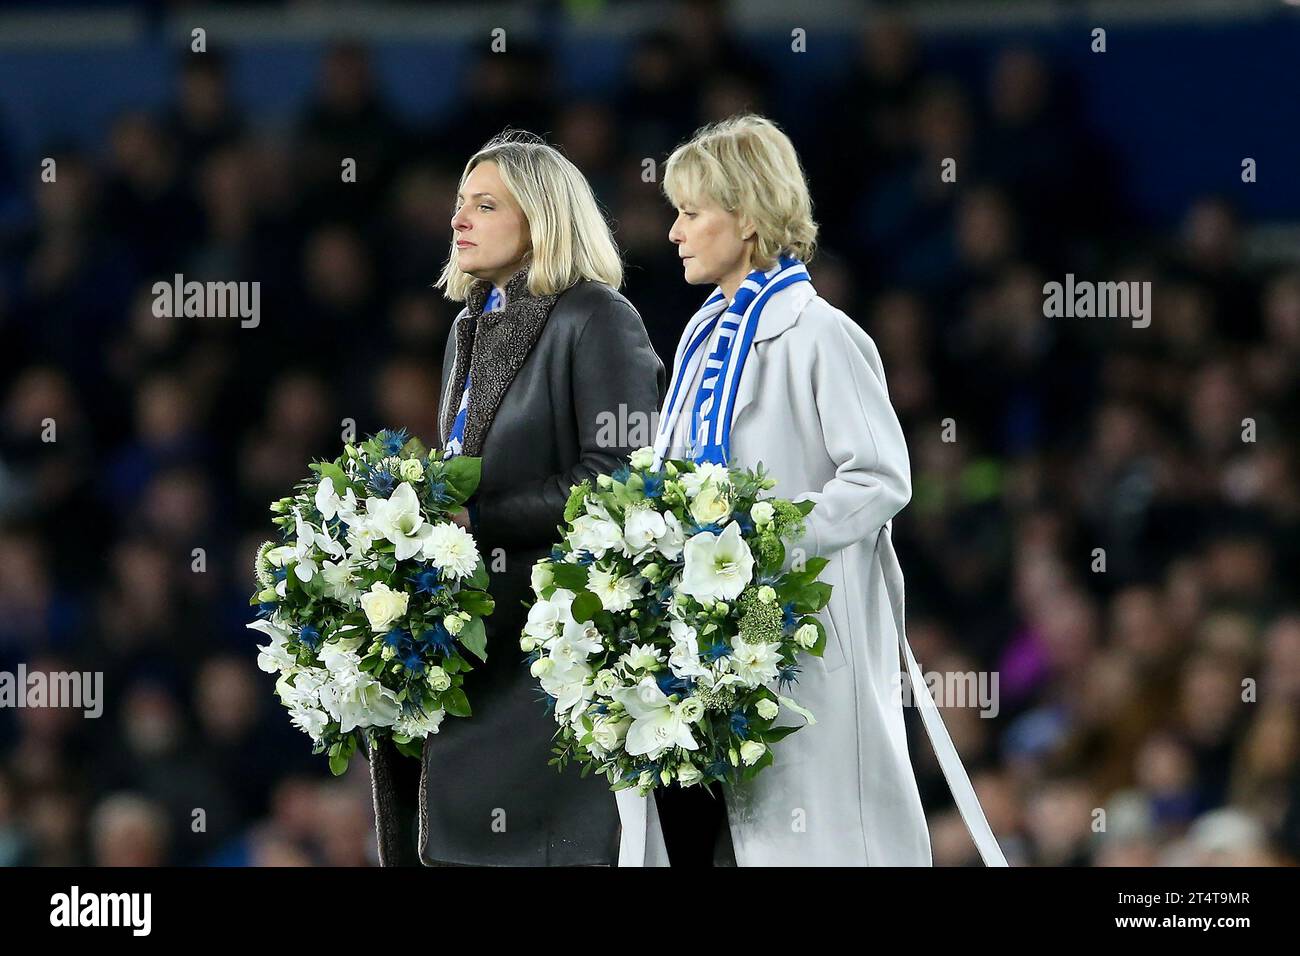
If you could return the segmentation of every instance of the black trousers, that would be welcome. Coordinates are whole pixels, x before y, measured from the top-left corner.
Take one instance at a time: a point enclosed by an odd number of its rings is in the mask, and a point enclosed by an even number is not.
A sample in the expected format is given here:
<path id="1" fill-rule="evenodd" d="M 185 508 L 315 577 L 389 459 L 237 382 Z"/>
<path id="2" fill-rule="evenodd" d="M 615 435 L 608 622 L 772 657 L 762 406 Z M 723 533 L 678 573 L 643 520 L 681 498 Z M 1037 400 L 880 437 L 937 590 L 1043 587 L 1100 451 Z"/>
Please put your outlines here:
<path id="1" fill-rule="evenodd" d="M 720 785 L 712 784 L 710 788 L 700 785 L 683 788 L 675 782 L 655 790 L 654 797 L 671 867 L 696 867 L 735 866 L 734 852 L 731 843 L 725 803 Z"/>

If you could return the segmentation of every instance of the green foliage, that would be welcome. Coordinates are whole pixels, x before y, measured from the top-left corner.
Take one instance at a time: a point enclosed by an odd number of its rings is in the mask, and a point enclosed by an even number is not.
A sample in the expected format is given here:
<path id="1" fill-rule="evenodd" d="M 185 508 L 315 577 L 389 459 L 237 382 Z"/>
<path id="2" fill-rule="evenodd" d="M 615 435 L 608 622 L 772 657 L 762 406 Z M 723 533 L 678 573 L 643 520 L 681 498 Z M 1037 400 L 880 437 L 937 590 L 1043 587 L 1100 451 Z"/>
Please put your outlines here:
<path id="1" fill-rule="evenodd" d="M 483 621 L 479 617 L 474 617 L 463 628 L 457 638 L 462 645 L 482 661 L 487 661 L 487 640 Z"/>

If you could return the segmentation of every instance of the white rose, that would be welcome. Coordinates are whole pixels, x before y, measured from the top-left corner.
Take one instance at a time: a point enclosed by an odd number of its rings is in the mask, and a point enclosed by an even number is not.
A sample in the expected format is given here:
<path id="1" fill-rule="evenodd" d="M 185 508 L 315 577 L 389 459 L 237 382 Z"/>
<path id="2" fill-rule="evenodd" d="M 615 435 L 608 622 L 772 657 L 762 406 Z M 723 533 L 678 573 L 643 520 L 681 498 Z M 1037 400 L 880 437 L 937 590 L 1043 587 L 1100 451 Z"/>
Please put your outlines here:
<path id="1" fill-rule="evenodd" d="M 451 678 L 442 667 L 436 665 L 428 667 L 426 678 L 431 688 L 436 692 L 440 693 L 450 688 L 451 684 Z"/>
<path id="2" fill-rule="evenodd" d="M 654 460 L 654 447 L 647 446 L 638 449 L 631 454 L 630 459 L 630 464 L 633 469 L 646 469 L 652 467 Z"/>
<path id="3" fill-rule="evenodd" d="M 414 458 L 410 458 L 401 460 L 398 470 L 399 475 L 403 480 L 410 481 L 418 481 L 422 479 L 424 474 L 424 470 L 423 466 L 419 460 Z"/>
<path id="4" fill-rule="evenodd" d="M 386 583 L 378 582 L 371 589 L 360 597 L 361 605 L 373 630 L 379 633 L 388 630 L 395 621 L 406 613 L 410 595 L 403 591 L 393 591 Z"/>
<path id="5" fill-rule="evenodd" d="M 594 686 L 597 693 L 608 696 L 613 689 L 619 685 L 619 680 L 617 675 L 612 669 L 603 669 L 596 674 L 594 681 Z"/>
<path id="6" fill-rule="evenodd" d="M 774 602 L 776 598 L 776 591 L 770 586 L 764 585 L 758 589 L 757 597 L 762 603 L 769 604 Z"/>
<path id="7" fill-rule="evenodd" d="M 527 635 L 522 635 L 519 642 L 521 650 L 531 653 L 537 646 L 538 642 L 535 638 Z"/>
<path id="8" fill-rule="evenodd" d="M 756 711 L 761 718 L 766 719 L 770 719 L 775 718 L 779 710 L 777 703 L 769 699 L 764 698 L 758 702 L 755 706 Z"/>
<path id="9" fill-rule="evenodd" d="M 466 621 L 458 614 L 452 614 L 443 618 L 443 625 L 452 636 L 458 635 L 464 628 Z"/>
<path id="10" fill-rule="evenodd" d="M 597 721 L 593 728 L 593 740 L 606 751 L 612 751 L 622 743 L 632 722 L 630 719 L 614 720 L 606 718 Z"/>
<path id="11" fill-rule="evenodd" d="M 740 757 L 746 766 L 751 766 L 761 758 L 766 751 L 766 746 L 762 742 L 756 741 L 745 741 L 740 748 Z"/>
<path id="12" fill-rule="evenodd" d="M 811 623 L 806 623 L 797 629 L 794 636 L 796 642 L 801 648 L 810 649 L 818 642 L 819 634 L 817 627 Z"/>
<path id="13" fill-rule="evenodd" d="M 689 697 L 681 702 L 677 709 L 678 716 L 683 720 L 689 723 L 695 723 L 703 716 L 705 709 L 703 702 L 697 697 Z"/>
<path id="14" fill-rule="evenodd" d="M 750 516 L 756 527 L 761 528 L 765 527 L 772 522 L 774 515 L 774 508 L 768 501 L 759 501 L 752 506 L 750 512 Z"/>
<path id="15" fill-rule="evenodd" d="M 533 566 L 531 574 L 531 586 L 534 593 L 540 597 L 543 591 L 553 583 L 554 579 L 553 569 L 548 559 L 543 559 Z"/>
<path id="16" fill-rule="evenodd" d="M 685 764 L 677 768 L 677 780 L 683 786 L 689 786 L 694 784 L 700 780 L 703 775 L 701 771 L 692 764 Z"/>
<path id="17" fill-rule="evenodd" d="M 690 507 L 691 514 L 698 524 L 705 525 L 719 522 L 730 514 L 730 503 L 726 495 L 711 484 L 705 486 L 692 501 Z"/>
<path id="18" fill-rule="evenodd" d="M 556 662 L 551 658 L 547 657 L 543 657 L 534 662 L 530 668 L 531 675 L 536 678 L 541 678 L 551 673 L 556 668 Z"/>

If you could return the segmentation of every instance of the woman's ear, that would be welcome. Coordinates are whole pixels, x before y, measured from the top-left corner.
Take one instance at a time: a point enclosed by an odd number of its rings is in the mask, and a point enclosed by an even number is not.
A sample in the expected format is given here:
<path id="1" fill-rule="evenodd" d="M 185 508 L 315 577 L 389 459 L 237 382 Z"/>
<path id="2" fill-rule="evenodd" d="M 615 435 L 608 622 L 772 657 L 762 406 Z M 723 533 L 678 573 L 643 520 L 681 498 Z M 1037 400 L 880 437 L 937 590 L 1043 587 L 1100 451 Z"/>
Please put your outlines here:
<path id="1" fill-rule="evenodd" d="M 748 217 L 743 217 L 739 220 L 740 236 L 741 240 L 747 242 L 753 240 L 756 234 L 756 227 L 752 220 Z"/>

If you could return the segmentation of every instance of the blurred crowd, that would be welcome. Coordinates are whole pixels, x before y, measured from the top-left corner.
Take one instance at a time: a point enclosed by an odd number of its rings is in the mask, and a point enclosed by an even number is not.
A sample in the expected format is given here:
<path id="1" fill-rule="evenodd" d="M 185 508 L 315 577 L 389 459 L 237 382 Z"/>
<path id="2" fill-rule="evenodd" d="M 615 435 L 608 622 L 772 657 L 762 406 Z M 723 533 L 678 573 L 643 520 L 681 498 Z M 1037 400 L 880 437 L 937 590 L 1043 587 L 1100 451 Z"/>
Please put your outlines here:
<path id="1" fill-rule="evenodd" d="M 398 119 L 364 45 L 341 41 L 324 52 L 313 94 L 293 126 L 259 125 L 256 102 L 235 102 L 223 53 L 179 56 L 169 109 L 122 113 L 103 144 L 53 143 L 57 183 L 23 172 L 0 252 L 0 670 L 103 670 L 106 702 L 99 720 L 55 708 L 0 709 L 0 864 L 374 864 L 369 778 L 363 758 L 337 780 L 278 705 L 248 629 L 253 550 L 272 532 L 266 505 L 304 475 L 308 459 L 337 455 L 344 419 L 361 434 L 398 424 L 433 444 L 444 342 L 457 308 L 430 287 L 447 255 L 456 182 L 467 156 L 506 125 L 545 133 L 590 177 L 626 255 L 629 295 L 668 366 L 681 328 L 707 290 L 685 286 L 667 232 L 674 213 L 642 169 L 702 124 L 748 107 L 789 126 L 809 172 L 822 237 L 811 271 L 817 289 L 875 337 L 910 448 L 915 493 L 893 529 L 907 580 L 909 634 L 924 671 L 998 673 L 999 714 L 948 706 L 944 716 L 1013 865 L 1289 864 L 1300 858 L 1300 491 L 1295 424 L 1300 418 L 1300 265 L 1257 267 L 1247 255 L 1244 224 L 1223 196 L 1191 197 L 1176 229 L 1156 229 L 1129 216 L 1116 161 L 1080 123 L 1070 83 L 1027 46 L 992 50 L 980 82 L 959 81 L 928 59 L 923 41 L 893 19 L 863 28 L 849 77 L 808 105 L 823 122 L 788 114 L 769 64 L 733 43 L 708 4 L 634 41 L 620 85 L 578 98 L 560 94 L 544 47 L 481 55 L 465 71 L 453 113 L 425 126 Z M 155 317 L 152 284 L 173 277 L 261 282 L 261 321 Z M 1043 283 L 1079 279 L 1152 282 L 1154 321 L 1044 317 Z M 914 713 L 907 715 L 938 865 L 978 863 Z M 341 182 L 342 158 L 357 159 L 357 182 Z M 942 159 L 956 158 L 957 183 L 940 180 Z"/>

